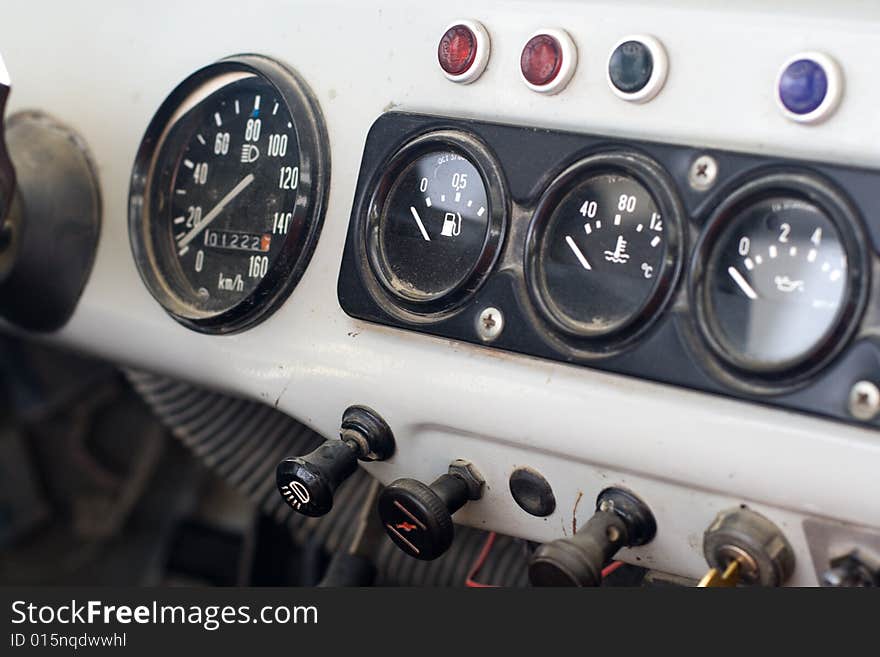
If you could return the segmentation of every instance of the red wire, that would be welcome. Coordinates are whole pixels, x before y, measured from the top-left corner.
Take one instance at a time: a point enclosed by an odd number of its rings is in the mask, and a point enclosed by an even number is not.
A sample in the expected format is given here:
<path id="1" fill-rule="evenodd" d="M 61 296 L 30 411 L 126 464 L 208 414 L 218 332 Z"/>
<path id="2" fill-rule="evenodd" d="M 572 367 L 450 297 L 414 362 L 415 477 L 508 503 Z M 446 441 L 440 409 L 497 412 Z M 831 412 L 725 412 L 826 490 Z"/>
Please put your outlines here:
<path id="1" fill-rule="evenodd" d="M 468 572 L 465 582 L 465 586 L 469 588 L 497 588 L 497 585 L 481 583 L 474 579 L 477 574 L 485 563 L 497 536 L 495 532 L 490 532 L 477 558 Z M 625 564 L 621 561 L 613 561 L 601 571 L 601 577 L 604 579 Z"/>
<path id="2" fill-rule="evenodd" d="M 621 561 L 613 561 L 601 571 L 601 576 L 603 579 L 607 577 L 614 572 L 619 568 L 625 564 Z"/>
<path id="3" fill-rule="evenodd" d="M 483 566 L 487 559 L 496 538 L 496 532 L 490 532 L 486 540 L 480 553 L 474 563 L 471 567 L 466 577 L 465 586 L 469 588 L 497 588 L 497 585 L 487 584 L 479 582 L 474 579 L 476 575 Z"/>

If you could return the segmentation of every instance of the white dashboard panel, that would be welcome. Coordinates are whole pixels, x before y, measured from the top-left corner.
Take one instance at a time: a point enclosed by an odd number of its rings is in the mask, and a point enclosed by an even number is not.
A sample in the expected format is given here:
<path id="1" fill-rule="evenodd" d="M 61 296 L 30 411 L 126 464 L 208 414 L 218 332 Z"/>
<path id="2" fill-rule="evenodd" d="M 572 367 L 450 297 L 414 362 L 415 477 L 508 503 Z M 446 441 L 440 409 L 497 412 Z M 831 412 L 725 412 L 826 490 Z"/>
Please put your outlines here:
<path id="1" fill-rule="evenodd" d="M 470 458 L 487 478 L 488 494 L 455 517 L 462 522 L 544 542 L 572 531 L 572 519 L 587 520 L 600 489 L 622 483 L 644 498 L 657 516 L 659 529 L 655 542 L 628 553 L 625 559 L 693 577 L 703 574 L 702 533 L 719 510 L 746 502 L 784 528 L 799 558 L 793 583 L 816 583 L 801 522 L 806 517 L 824 517 L 880 529 L 880 434 L 808 416 L 369 324 L 347 317 L 337 302 L 336 284 L 365 137 L 375 118 L 392 108 L 444 115 L 880 167 L 880 93 L 875 70 L 880 44 L 880 7 L 870 2 L 505 2 L 449 0 L 443 3 L 294 1 L 121 3 L 109 0 L 81 3 L 34 0 L 17 6 L 0 25 L 0 48 L 13 81 L 12 110 L 37 107 L 65 121 L 85 136 L 97 162 L 104 202 L 104 223 L 94 270 L 73 320 L 54 339 L 89 353 L 265 401 L 330 436 L 336 433 L 343 408 L 358 402 L 380 411 L 395 432 L 399 448 L 393 460 L 368 466 L 384 483 L 404 475 L 431 481 L 455 458 Z M 146 291 L 134 265 L 127 232 L 127 194 L 132 163 L 143 132 L 162 99 L 190 72 L 223 56 L 252 51 L 280 59 L 298 70 L 315 92 L 327 121 L 331 153 L 331 190 L 323 231 L 309 268 L 289 300 L 264 323 L 239 335 L 221 337 L 196 334 L 172 321 Z M 780 66 L 794 51 L 819 50 L 834 56 L 845 74 L 844 98 L 835 114 L 821 125 L 807 126 L 788 121 L 777 108 L 773 87 Z M 610 50 L 623 34 L 652 34 L 663 42 L 669 57 L 669 75 L 659 96 L 644 104 L 627 104 L 608 90 L 605 67 Z M 551 97 L 531 92 L 519 78 L 519 52 L 525 40 L 540 27 L 566 28 L 578 48 L 578 67 L 567 89 Z M 436 64 L 436 46 L 444 28 L 457 18 L 479 19 L 491 35 L 492 54 L 484 75 L 468 86 L 449 82 Z M 531 465 L 551 482 L 558 502 L 556 514 L 542 520 L 523 513 L 510 497 L 506 479 L 516 465 Z"/>

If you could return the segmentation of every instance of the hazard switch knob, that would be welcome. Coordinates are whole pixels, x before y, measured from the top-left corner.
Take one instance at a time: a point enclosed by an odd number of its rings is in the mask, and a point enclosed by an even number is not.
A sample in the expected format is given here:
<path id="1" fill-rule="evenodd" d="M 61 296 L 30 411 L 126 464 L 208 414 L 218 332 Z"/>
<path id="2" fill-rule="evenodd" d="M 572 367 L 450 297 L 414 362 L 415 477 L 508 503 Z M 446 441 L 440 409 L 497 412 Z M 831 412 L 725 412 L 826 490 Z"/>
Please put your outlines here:
<path id="1" fill-rule="evenodd" d="M 387 534 L 398 547 L 410 556 L 422 560 L 432 560 L 442 555 L 450 546 L 454 538 L 452 515 L 470 501 L 482 497 L 483 480 L 471 463 L 459 459 L 450 465 L 448 473 L 440 476 L 430 486 L 414 479 L 405 478 L 396 480 L 383 490 L 378 500 L 378 511 Z"/>

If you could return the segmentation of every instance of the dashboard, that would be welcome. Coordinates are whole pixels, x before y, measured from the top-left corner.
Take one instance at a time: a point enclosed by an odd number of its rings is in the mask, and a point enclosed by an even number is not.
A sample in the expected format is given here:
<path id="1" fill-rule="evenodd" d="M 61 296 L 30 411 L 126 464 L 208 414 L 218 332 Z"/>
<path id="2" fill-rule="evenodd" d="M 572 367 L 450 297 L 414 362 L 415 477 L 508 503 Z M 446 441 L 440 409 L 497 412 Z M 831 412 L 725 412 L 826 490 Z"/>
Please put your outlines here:
<path id="1" fill-rule="evenodd" d="M 772 555 L 777 584 L 818 585 L 842 556 L 880 564 L 880 165 L 880 93 L 873 70 L 880 12 L 872 3 L 663 2 L 450 2 L 417 7 L 405 2 L 150 3 L 149 8 L 107 1 L 78 6 L 33 0 L 0 27 L 0 49 L 13 81 L 8 113 L 39 108 L 75 130 L 90 152 L 101 197 L 101 229 L 89 274 L 69 320 L 45 338 L 118 363 L 274 406 L 329 439 L 319 457 L 279 467 L 279 490 L 293 508 L 318 516 L 358 463 L 386 487 L 378 502 L 392 539 L 413 557 L 427 558 L 448 548 L 441 504 L 458 523 L 551 545 L 594 526 L 594 513 L 615 508 L 646 531 L 611 541 L 621 561 L 697 580 L 712 566 L 724 570 L 725 558 L 709 558 L 714 529 Z M 438 538 L 419 543 L 409 522 Z M 34 48 L 33 34 L 52 47 Z"/>

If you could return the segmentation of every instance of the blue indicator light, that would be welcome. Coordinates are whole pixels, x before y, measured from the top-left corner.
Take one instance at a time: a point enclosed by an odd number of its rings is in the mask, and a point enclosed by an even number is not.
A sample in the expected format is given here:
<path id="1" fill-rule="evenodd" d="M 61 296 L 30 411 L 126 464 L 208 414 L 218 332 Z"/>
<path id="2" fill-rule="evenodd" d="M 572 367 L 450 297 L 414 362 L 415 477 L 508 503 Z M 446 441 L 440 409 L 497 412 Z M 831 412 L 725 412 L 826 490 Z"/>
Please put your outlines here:
<path id="1" fill-rule="evenodd" d="M 779 98 L 786 109 L 795 114 L 802 115 L 808 114 L 818 109 L 825 99 L 828 91 L 828 76 L 824 68 L 818 63 L 811 59 L 801 59 L 790 63 L 783 72 L 779 80 Z"/>

